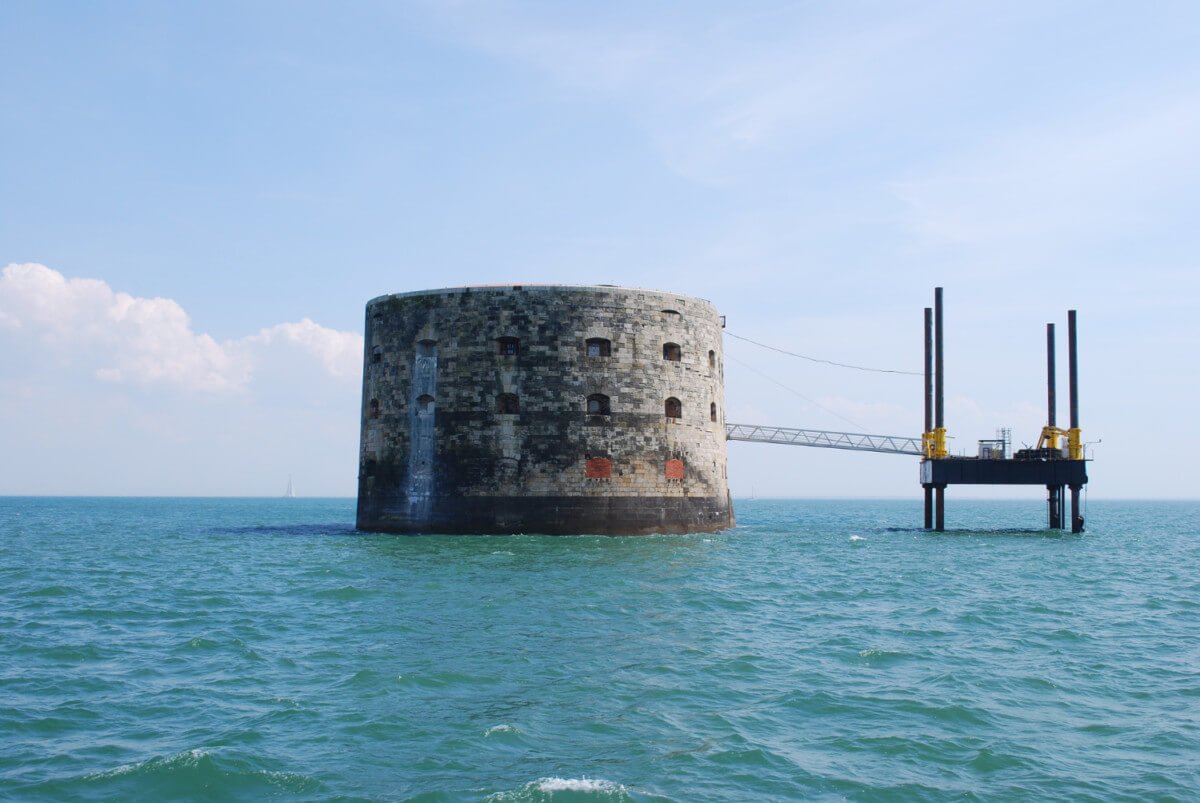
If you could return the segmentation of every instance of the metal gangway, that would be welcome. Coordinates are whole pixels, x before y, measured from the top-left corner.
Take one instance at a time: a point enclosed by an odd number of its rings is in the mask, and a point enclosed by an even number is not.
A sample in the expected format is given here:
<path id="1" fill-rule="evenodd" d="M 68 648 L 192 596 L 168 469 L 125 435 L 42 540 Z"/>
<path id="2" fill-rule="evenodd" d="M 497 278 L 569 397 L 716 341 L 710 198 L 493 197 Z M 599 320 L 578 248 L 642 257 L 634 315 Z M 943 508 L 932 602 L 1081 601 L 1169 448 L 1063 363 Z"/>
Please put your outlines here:
<path id="1" fill-rule="evenodd" d="M 919 456 L 923 455 L 921 438 L 853 433 L 726 423 L 727 440 L 770 443 Z"/>

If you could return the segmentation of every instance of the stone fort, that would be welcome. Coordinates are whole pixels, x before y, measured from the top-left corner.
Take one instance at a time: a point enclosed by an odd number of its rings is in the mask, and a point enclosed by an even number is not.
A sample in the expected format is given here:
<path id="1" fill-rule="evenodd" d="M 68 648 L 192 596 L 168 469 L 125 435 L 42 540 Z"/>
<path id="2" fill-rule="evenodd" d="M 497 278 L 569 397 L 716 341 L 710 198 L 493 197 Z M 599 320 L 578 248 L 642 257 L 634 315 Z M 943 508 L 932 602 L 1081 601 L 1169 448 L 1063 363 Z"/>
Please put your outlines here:
<path id="1" fill-rule="evenodd" d="M 671 293 L 606 286 L 505 285 L 434 290 L 381 296 L 367 303 L 357 524 L 358 529 L 410 533 L 462 533 L 633 534 L 714 531 L 732 526 L 734 518 L 727 482 L 723 384 L 722 320 L 710 302 Z"/>

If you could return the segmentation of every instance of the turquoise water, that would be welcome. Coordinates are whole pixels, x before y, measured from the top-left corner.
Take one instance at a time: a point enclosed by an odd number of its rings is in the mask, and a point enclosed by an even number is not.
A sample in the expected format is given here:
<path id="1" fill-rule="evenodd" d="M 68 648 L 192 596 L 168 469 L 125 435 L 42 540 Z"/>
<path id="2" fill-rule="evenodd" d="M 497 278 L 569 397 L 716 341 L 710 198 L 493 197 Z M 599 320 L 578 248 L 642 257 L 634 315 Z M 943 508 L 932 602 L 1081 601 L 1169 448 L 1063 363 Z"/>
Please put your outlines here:
<path id="1" fill-rule="evenodd" d="M 405 537 L 355 534 L 351 500 L 43 499 L 0 498 L 0 796 L 12 799 L 335 799 L 455 801 L 894 799 L 1195 799 L 1200 775 L 1200 504 L 1092 502 L 1083 537 L 1032 530 L 1044 520 L 1041 503 L 949 501 L 949 520 L 963 530 L 938 535 L 918 531 L 919 502 L 740 502 L 738 529 L 714 536 L 600 537 Z"/>

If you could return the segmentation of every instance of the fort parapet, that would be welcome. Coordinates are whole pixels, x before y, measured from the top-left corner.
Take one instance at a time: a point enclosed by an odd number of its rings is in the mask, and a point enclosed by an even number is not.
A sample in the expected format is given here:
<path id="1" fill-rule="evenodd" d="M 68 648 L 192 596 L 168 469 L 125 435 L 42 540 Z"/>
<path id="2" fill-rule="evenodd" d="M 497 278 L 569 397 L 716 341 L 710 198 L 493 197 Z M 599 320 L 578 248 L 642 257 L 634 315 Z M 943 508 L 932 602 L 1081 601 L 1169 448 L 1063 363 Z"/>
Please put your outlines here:
<path id="1" fill-rule="evenodd" d="M 463 533 L 636 534 L 715 531 L 735 522 L 727 485 L 721 320 L 711 303 L 670 293 L 602 286 L 509 286 L 455 288 L 382 296 L 367 303 L 357 528 L 393 532 Z"/>

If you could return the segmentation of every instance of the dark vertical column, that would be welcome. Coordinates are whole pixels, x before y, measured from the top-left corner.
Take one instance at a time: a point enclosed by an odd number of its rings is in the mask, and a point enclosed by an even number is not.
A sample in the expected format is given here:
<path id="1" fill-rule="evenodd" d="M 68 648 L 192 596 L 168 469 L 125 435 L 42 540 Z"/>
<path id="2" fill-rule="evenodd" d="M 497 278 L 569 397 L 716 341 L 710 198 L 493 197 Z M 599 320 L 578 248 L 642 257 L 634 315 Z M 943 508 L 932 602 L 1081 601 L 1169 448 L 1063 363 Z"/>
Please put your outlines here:
<path id="1" fill-rule="evenodd" d="M 1079 428 L 1078 387 L 1077 357 L 1076 310 L 1068 310 L 1068 350 L 1069 372 L 1069 390 L 1070 428 Z"/>
<path id="2" fill-rule="evenodd" d="M 1047 425 L 1051 428 L 1056 428 L 1056 364 L 1055 341 L 1055 327 L 1054 323 L 1047 323 L 1046 328 L 1047 391 Z M 1053 529 L 1062 529 L 1063 525 L 1062 516 L 1062 487 L 1057 485 L 1048 485 L 1048 528 Z M 1058 446 L 1058 435 L 1051 435 L 1046 446 Z"/>
<path id="3" fill-rule="evenodd" d="M 1069 373 L 1069 421 L 1073 439 L 1078 439 L 1079 418 L 1076 314 L 1076 310 L 1068 310 L 1068 351 Z M 1071 495 L 1071 529 L 1073 533 L 1084 532 L 1084 523 L 1080 509 L 1080 486 L 1074 485 L 1070 486 Z"/>
<path id="4" fill-rule="evenodd" d="M 1046 325 L 1047 333 L 1047 395 L 1048 411 L 1047 422 L 1050 427 L 1056 427 L 1056 366 L 1055 343 L 1055 326 L 1052 322 Z"/>
<path id="5" fill-rule="evenodd" d="M 943 314 L 943 288 L 937 287 L 935 291 L 934 317 L 935 377 L 935 429 L 944 428 L 944 347 Z M 935 526 L 937 531 L 945 531 L 945 485 L 936 486 L 935 493 L 936 521 Z"/>
<path id="6" fill-rule="evenodd" d="M 932 309 L 927 307 L 924 310 L 924 376 L 925 382 L 924 405 L 924 432 L 930 432 L 933 428 L 933 338 Z"/>
<path id="7" fill-rule="evenodd" d="M 935 291 L 935 307 L 934 311 L 935 321 L 935 428 L 942 428 L 944 424 L 944 349 L 943 326 L 943 288 L 937 287 Z"/>
<path id="8" fill-rule="evenodd" d="M 923 445 L 926 444 L 933 426 L 933 334 L 932 309 L 927 306 L 924 310 L 924 414 Z M 924 528 L 930 530 L 933 526 L 933 491 L 931 486 L 925 485 L 924 490 Z"/>

